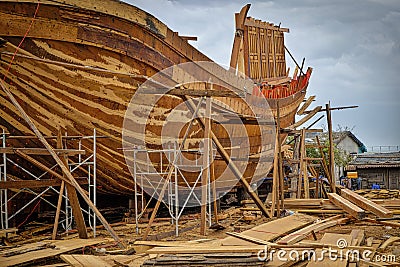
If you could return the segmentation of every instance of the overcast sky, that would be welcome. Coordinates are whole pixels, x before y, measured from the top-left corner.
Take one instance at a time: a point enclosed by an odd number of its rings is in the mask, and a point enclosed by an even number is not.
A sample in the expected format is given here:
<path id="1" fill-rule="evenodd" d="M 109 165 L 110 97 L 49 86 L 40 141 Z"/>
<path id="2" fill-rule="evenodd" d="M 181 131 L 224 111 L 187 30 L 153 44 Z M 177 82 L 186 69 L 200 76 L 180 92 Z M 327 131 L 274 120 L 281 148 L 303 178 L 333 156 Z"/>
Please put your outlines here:
<path id="1" fill-rule="evenodd" d="M 172 1 L 160 0 L 153 1 L 143 0 L 125 0 L 157 17 L 170 28 L 182 35 L 197 36 L 199 41 L 190 43 L 216 62 L 225 65 L 229 65 L 234 33 L 234 13 L 240 11 L 241 7 L 248 3 L 252 5 L 247 15 L 289 28 L 290 32 L 285 35 L 286 45 L 299 62 L 305 57 L 305 66 L 310 66 L 314 69 L 307 95 L 316 95 L 317 98 L 313 105 L 324 105 L 330 100 L 332 107 L 352 105 L 359 105 L 359 108 L 332 112 L 334 129 L 338 126 L 354 128 L 353 132 L 367 147 L 383 145 L 400 145 L 400 0 L 341 0 L 323 1 L 317 0 L 295 1 L 226 1 L 220 0 L 192 1 L 176 0 Z M 293 65 L 287 55 L 288 66 Z M 326 127 L 326 122 L 321 122 L 319 126 Z M 291 67 L 291 74 L 295 68 Z"/>

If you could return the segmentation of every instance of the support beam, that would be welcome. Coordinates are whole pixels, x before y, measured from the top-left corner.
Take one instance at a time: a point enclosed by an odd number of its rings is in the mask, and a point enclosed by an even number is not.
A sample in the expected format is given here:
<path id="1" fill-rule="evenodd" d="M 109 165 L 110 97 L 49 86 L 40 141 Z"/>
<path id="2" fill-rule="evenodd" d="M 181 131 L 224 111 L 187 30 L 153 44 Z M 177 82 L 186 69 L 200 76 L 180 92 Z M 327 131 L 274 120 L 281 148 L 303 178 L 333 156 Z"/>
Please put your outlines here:
<path id="1" fill-rule="evenodd" d="M 335 193 L 328 193 L 329 200 L 334 204 L 342 209 L 357 219 L 363 219 L 365 216 L 365 211 L 357 206 L 346 199 L 342 197 Z"/>
<path id="2" fill-rule="evenodd" d="M 327 105 L 326 103 L 327 122 L 328 126 L 329 144 L 329 169 L 331 181 L 330 182 L 331 192 L 335 193 L 336 191 L 336 179 L 334 169 L 334 149 L 333 138 L 332 121 L 331 116 L 330 103 L 328 103 Z"/>
<path id="3" fill-rule="evenodd" d="M 19 151 L 16 151 L 16 154 L 21 157 L 33 164 L 37 167 L 47 172 L 57 178 L 63 181 L 72 185 L 72 183 L 65 177 L 64 177 L 53 170 L 49 168 L 40 162 L 33 158 Z M 85 193 L 86 195 L 90 194 L 88 192 L 82 189 Z"/>
<path id="4" fill-rule="evenodd" d="M 247 181 L 242 175 L 236 165 L 232 160 L 212 130 L 211 132 L 212 140 L 216 146 L 219 153 L 224 160 L 235 176 L 241 183 L 247 192 L 261 211 L 263 215 L 269 218 L 270 216 L 269 212 L 266 207 L 253 190 Z M 186 104 L 193 113 L 196 107 L 192 100 L 186 96 L 182 96 L 182 97 Z M 205 126 L 205 123 L 203 118 L 196 118 L 204 130 Z"/>
<path id="5" fill-rule="evenodd" d="M 314 100 L 315 100 L 316 96 L 310 96 L 301 107 L 297 112 L 297 115 L 300 115 L 304 114 L 304 110 L 305 112 L 307 108 L 311 105 Z"/>
<path id="6" fill-rule="evenodd" d="M 47 149 L 41 148 L 19 148 L 7 147 L 5 148 L 0 148 L 0 153 L 13 154 L 14 154 L 19 151 L 25 153 L 23 154 L 32 155 L 43 155 L 43 156 L 47 155 L 51 155 L 49 151 Z M 58 155 L 66 155 L 70 156 L 79 155 L 85 155 L 85 150 L 67 149 L 54 149 L 54 152 Z"/>
<path id="7" fill-rule="evenodd" d="M 318 106 L 311 111 L 311 112 L 301 119 L 295 123 L 289 126 L 288 128 L 293 130 L 300 126 L 309 120 L 317 113 L 322 109 L 322 106 Z"/>
<path id="8" fill-rule="evenodd" d="M 203 166 L 201 181 L 201 217 L 200 230 L 200 234 L 204 236 L 206 235 L 206 223 L 207 211 L 206 213 L 207 205 L 207 189 L 210 185 L 208 184 L 210 171 L 209 165 L 211 148 L 210 140 L 211 124 L 211 98 L 207 96 L 206 101 L 205 119 L 204 140 Z"/>
<path id="9" fill-rule="evenodd" d="M 0 181 L 0 189 L 12 189 L 33 188 L 39 188 L 60 186 L 62 182 L 58 179 L 44 179 L 40 180 L 19 180 L 13 181 L 9 180 L 4 182 L 5 181 Z M 81 185 L 83 185 L 87 184 L 87 179 L 85 178 L 76 178 L 77 182 Z"/>
<path id="10" fill-rule="evenodd" d="M 371 201 L 348 189 L 342 189 L 340 195 L 344 198 L 350 201 L 355 204 L 359 207 L 371 212 L 379 217 L 384 218 L 389 218 L 393 217 L 393 212 L 383 207 L 382 206 Z"/>
<path id="11" fill-rule="evenodd" d="M 105 228 L 119 245 L 126 248 L 122 241 L 111 227 L 103 216 L 91 201 L 87 194 L 87 192 L 80 187 L 80 186 L 59 157 L 54 150 L 46 140 L 27 114 L 14 97 L 10 91 L 6 86 L 2 80 L 0 80 L 0 84 L 3 90 L 7 95 L 13 104 L 20 112 L 22 116 L 26 122 L 30 127 L 41 142 L 50 153 L 61 169 L 64 175 L 68 178 L 68 182 L 72 184 L 76 189 L 85 201 L 94 212 L 102 223 Z"/>

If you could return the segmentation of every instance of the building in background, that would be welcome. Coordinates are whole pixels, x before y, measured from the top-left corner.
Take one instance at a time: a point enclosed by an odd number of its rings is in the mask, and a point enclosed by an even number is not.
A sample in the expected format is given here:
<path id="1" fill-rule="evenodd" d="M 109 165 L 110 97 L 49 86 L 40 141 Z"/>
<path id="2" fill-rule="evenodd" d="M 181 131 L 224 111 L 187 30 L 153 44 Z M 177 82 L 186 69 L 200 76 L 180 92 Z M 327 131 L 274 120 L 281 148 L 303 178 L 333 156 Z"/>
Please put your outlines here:
<path id="1" fill-rule="evenodd" d="M 357 172 L 358 177 L 362 179 L 361 187 L 364 189 L 371 189 L 373 184 L 379 185 L 380 188 L 389 189 L 400 189 L 400 152 L 392 152 L 390 153 L 370 153 L 360 154 L 356 155 L 355 159 L 345 168 L 346 171 Z"/>

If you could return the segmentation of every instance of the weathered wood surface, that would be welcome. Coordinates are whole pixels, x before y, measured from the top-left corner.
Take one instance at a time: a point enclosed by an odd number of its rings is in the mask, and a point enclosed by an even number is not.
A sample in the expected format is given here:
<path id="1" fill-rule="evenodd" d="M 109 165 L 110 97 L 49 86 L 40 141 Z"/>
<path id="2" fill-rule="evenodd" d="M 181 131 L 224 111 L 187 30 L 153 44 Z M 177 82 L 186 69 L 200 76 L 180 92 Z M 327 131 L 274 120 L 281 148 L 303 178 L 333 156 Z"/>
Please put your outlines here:
<path id="1" fill-rule="evenodd" d="M 43 243 L 55 245 L 55 248 L 47 248 L 35 251 L 28 252 L 26 253 L 8 257 L 0 256 L 0 260 L 1 266 L 13 266 L 31 263 L 36 262 L 62 254 L 74 250 L 87 246 L 95 245 L 104 241 L 104 239 L 71 239 L 69 240 L 64 240 L 42 241 Z M 8 251 L 19 250 L 25 248 L 33 248 L 39 245 L 36 243 L 26 245 Z"/>
<path id="2" fill-rule="evenodd" d="M 365 216 L 365 211 L 357 206 L 346 199 L 340 196 L 335 193 L 328 193 L 329 200 L 336 205 L 341 208 L 348 213 L 357 219 L 363 219 Z"/>
<path id="3" fill-rule="evenodd" d="M 71 266 L 76 267 L 89 267 L 93 266 L 100 267 L 109 267 L 114 266 L 101 259 L 100 257 L 92 255 L 82 255 L 72 254 L 70 255 L 66 254 L 62 254 L 64 255 L 60 255 L 60 258 Z"/>
<path id="4" fill-rule="evenodd" d="M 383 218 L 389 218 L 393 217 L 393 212 L 371 201 L 348 189 L 342 189 L 341 192 L 341 196 L 355 204 L 359 207 L 371 212 L 376 215 Z"/>
<path id="5" fill-rule="evenodd" d="M 283 236 L 302 227 L 304 227 L 312 223 L 315 219 L 315 217 L 306 215 L 299 214 L 295 214 L 290 216 L 274 220 L 254 227 L 248 230 L 242 232 L 241 234 L 244 235 L 266 241 L 271 241 L 281 236 Z M 234 245 L 241 246 L 250 245 L 254 243 L 247 241 L 232 236 L 222 239 L 222 246 L 230 246 Z"/>

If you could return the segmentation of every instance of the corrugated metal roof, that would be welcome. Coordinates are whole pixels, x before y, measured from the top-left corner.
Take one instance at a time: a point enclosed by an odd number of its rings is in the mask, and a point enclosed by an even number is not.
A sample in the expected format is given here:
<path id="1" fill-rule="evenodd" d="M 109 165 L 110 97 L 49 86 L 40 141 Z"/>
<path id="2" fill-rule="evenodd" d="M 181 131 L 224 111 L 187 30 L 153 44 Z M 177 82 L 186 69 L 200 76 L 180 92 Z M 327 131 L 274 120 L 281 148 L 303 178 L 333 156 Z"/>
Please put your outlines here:
<path id="1" fill-rule="evenodd" d="M 400 167 L 400 152 L 394 152 L 390 153 L 369 153 L 356 155 L 355 159 L 345 168 L 348 170 L 354 170 L 360 168 L 381 168 L 396 167 Z"/>

